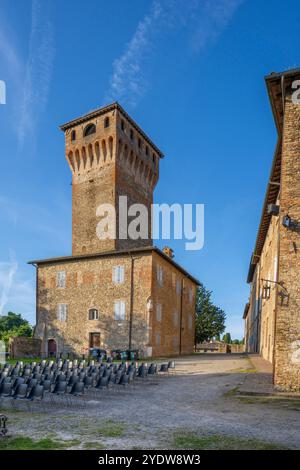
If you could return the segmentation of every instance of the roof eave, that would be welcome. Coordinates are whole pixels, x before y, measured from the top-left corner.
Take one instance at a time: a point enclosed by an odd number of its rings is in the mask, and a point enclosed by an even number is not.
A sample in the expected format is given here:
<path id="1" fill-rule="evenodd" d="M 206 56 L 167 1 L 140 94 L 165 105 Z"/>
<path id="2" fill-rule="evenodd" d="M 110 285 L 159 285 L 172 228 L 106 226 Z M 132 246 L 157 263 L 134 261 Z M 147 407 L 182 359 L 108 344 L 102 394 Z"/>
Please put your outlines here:
<path id="1" fill-rule="evenodd" d="M 164 158 L 164 154 L 154 143 L 148 136 L 141 128 L 129 115 L 121 105 L 117 101 L 110 104 L 101 108 L 98 108 L 80 117 L 67 122 L 67 123 L 60 125 L 58 128 L 64 132 L 69 129 L 96 117 L 116 109 L 124 115 L 124 116 L 131 124 L 143 137 L 153 148 L 156 151 L 160 158 Z"/>

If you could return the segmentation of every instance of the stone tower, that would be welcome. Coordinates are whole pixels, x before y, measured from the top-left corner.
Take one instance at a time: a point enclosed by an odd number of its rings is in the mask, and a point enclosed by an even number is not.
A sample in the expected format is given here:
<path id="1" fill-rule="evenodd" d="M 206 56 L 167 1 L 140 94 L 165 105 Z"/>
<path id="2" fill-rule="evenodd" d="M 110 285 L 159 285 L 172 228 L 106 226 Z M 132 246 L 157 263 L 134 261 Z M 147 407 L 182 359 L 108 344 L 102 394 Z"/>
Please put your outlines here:
<path id="1" fill-rule="evenodd" d="M 158 180 L 159 170 L 159 160 L 164 156 L 161 152 L 117 102 L 96 110 L 65 124 L 60 127 L 65 134 L 65 147 L 66 157 L 72 172 L 72 254 L 76 255 L 135 248 L 152 245 L 151 232 L 151 207 L 153 200 L 153 192 Z M 122 236 L 119 238 L 119 214 L 120 210 L 119 201 L 119 196 L 127 196 L 128 207 L 134 204 L 144 204 L 148 210 L 148 239 L 134 239 L 124 237 L 124 227 L 122 223 Z M 115 208 L 116 216 L 116 238 L 99 239 L 96 232 L 101 216 L 97 215 L 97 208 L 102 204 L 111 204 Z M 129 216 L 125 228 L 125 233 L 131 220 Z"/>

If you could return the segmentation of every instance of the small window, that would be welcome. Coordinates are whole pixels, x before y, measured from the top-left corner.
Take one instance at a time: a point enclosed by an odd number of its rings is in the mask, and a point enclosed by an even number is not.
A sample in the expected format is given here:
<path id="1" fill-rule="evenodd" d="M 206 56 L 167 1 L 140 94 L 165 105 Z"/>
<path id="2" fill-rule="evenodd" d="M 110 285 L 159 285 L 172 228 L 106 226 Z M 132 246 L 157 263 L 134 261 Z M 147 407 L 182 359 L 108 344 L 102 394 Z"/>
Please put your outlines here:
<path id="1" fill-rule="evenodd" d="M 99 314 L 97 309 L 90 309 L 89 312 L 89 320 L 98 320 L 99 318 Z"/>
<path id="2" fill-rule="evenodd" d="M 57 309 L 57 316 L 59 321 L 62 322 L 66 322 L 67 318 L 67 304 L 58 304 Z"/>
<path id="3" fill-rule="evenodd" d="M 90 124 L 86 126 L 84 130 L 83 135 L 84 137 L 94 134 L 96 132 L 96 128 L 95 124 Z"/>
<path id="4" fill-rule="evenodd" d="M 178 326 L 178 322 L 179 316 L 177 311 L 173 313 L 173 322 L 174 326 Z"/>
<path id="5" fill-rule="evenodd" d="M 121 120 L 121 127 L 122 131 L 125 131 L 125 124 L 124 120 Z"/>
<path id="6" fill-rule="evenodd" d="M 179 279 L 177 279 L 176 284 L 176 291 L 177 295 L 180 295 L 181 293 L 181 280 Z"/>
<path id="7" fill-rule="evenodd" d="M 124 281 L 124 266 L 115 266 L 113 267 L 112 278 L 113 282 L 117 284 L 122 284 Z"/>
<path id="8" fill-rule="evenodd" d="M 104 120 L 104 128 L 108 128 L 110 124 L 109 116 L 108 118 L 107 116 Z"/>
<path id="9" fill-rule="evenodd" d="M 76 140 L 76 132 L 74 129 L 71 133 L 71 140 L 74 141 Z"/>
<path id="10" fill-rule="evenodd" d="M 57 273 L 57 287 L 64 288 L 66 287 L 66 272 L 64 271 L 60 271 L 58 272 Z"/>
<path id="11" fill-rule="evenodd" d="M 138 146 L 140 150 L 142 146 L 142 144 L 141 139 L 139 137 L 138 142 Z"/>
<path id="12" fill-rule="evenodd" d="M 156 345 L 158 345 L 158 347 L 161 343 L 161 337 L 159 333 L 157 334 L 156 335 Z"/>
<path id="13" fill-rule="evenodd" d="M 125 306 L 125 301 L 121 300 L 117 300 L 119 301 L 115 301 L 114 306 L 114 316 L 115 320 L 120 321 L 126 320 L 125 319 L 125 313 L 126 315 Z"/>
<path id="14" fill-rule="evenodd" d="M 163 284 L 163 268 L 161 266 L 157 266 L 157 280 L 160 286 L 164 285 Z"/>
<path id="15" fill-rule="evenodd" d="M 133 142 L 134 138 L 134 133 L 132 129 L 130 131 L 130 138 Z"/>
<path id="16" fill-rule="evenodd" d="M 149 151 L 149 149 L 147 145 L 145 148 L 145 152 L 148 157 Z"/>
<path id="17" fill-rule="evenodd" d="M 156 158 L 154 152 L 152 155 L 153 163 L 157 162 L 156 161 Z"/>
<path id="18" fill-rule="evenodd" d="M 157 304 L 156 309 L 156 318 L 158 322 L 161 322 L 162 320 L 162 306 L 161 304 Z"/>

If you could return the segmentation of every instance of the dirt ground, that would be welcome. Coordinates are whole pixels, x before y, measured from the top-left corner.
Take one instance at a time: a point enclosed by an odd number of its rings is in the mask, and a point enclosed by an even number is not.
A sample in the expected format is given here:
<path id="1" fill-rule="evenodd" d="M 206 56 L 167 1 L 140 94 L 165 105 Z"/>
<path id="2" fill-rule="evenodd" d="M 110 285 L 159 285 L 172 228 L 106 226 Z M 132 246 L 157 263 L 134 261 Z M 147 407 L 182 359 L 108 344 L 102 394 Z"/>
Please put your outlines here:
<path id="1" fill-rule="evenodd" d="M 50 406 L 43 410 L 39 403 L 29 411 L 22 407 L 14 411 L 8 403 L 2 405 L 2 410 L 9 418 L 8 428 L 11 437 L 30 437 L 35 440 L 46 438 L 63 443 L 66 448 L 102 449 L 154 449 L 197 448 L 197 443 L 189 442 L 189 436 L 197 436 L 215 443 L 216 448 L 220 439 L 243 440 L 243 448 L 256 448 L 257 443 L 278 448 L 300 449 L 300 400 L 265 397 L 242 397 L 237 393 L 247 376 L 256 373 L 248 358 L 242 355 L 225 355 L 203 354 L 176 359 L 176 374 L 144 381 L 133 387 L 113 393 L 100 392 L 96 398 L 89 393 L 86 397 L 86 406 L 82 408 L 80 400 L 68 407 L 63 400 L 59 406 Z"/>

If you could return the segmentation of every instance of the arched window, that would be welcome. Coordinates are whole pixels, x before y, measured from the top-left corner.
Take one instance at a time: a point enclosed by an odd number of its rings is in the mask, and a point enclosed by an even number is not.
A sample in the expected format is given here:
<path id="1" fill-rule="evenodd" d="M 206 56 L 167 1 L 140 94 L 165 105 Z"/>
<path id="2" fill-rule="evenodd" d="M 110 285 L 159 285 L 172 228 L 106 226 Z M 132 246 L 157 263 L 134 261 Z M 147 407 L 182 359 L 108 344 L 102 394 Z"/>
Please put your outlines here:
<path id="1" fill-rule="evenodd" d="M 96 309 L 89 309 L 89 320 L 98 320 L 99 316 L 98 310 Z"/>
<path id="2" fill-rule="evenodd" d="M 110 124 L 109 117 L 106 117 L 104 120 L 104 128 L 108 128 Z"/>
<path id="3" fill-rule="evenodd" d="M 84 137 L 88 136 L 96 132 L 96 128 L 95 124 L 88 124 L 85 128 L 83 134 Z"/>
<path id="4" fill-rule="evenodd" d="M 71 133 L 71 140 L 74 141 L 76 140 L 76 132 L 74 129 Z"/>

